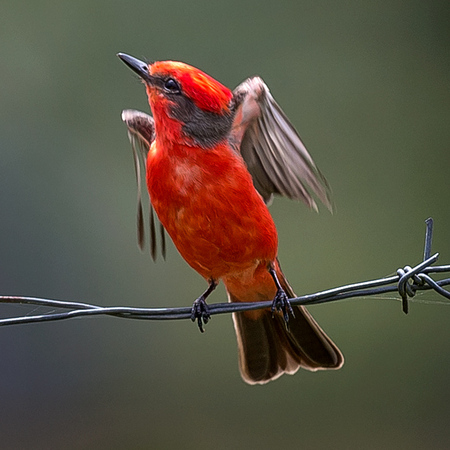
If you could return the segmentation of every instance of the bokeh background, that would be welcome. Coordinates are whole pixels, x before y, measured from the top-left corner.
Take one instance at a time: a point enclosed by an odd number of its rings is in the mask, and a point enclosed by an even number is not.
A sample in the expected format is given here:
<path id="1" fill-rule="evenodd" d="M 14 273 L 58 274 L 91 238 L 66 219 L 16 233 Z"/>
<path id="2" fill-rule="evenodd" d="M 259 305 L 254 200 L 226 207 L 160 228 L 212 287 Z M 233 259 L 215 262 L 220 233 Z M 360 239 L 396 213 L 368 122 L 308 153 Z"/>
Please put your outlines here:
<path id="1" fill-rule="evenodd" d="M 202 1 L 2 1 L 0 23 L 0 294 L 30 295 L 116 306 L 188 306 L 204 290 L 205 282 L 184 263 L 170 243 L 166 262 L 153 264 L 147 252 L 140 254 L 135 243 L 135 182 L 130 147 L 119 113 L 125 108 L 148 109 L 142 85 L 115 55 L 119 51 L 150 59 L 176 59 L 196 65 L 232 88 L 250 75 L 261 75 L 298 130 L 333 188 L 337 212 L 316 214 L 295 202 L 276 200 L 271 208 L 280 233 L 280 260 L 297 293 L 306 293 L 395 273 L 396 268 L 421 261 L 426 217 L 435 218 L 434 251 L 441 252 L 440 263 L 450 263 L 450 88 L 450 49 L 449 6 L 447 1 L 264 1 L 260 0 Z M 228 448 L 443 449 L 450 446 L 450 307 L 434 293 L 418 294 L 405 317 L 395 294 L 311 307 L 313 314 L 341 348 L 347 360 L 341 371 L 315 374 L 302 371 L 265 386 L 246 386 L 239 377 L 231 316 L 215 316 L 202 336 L 190 321 L 156 322 L 129 321 L 105 317 L 0 328 L 0 435 L 2 449 L 157 448 Z M 45 308 L 0 305 L 1 317 L 48 312 Z M 225 301 L 225 292 L 220 288 L 211 301 Z"/>

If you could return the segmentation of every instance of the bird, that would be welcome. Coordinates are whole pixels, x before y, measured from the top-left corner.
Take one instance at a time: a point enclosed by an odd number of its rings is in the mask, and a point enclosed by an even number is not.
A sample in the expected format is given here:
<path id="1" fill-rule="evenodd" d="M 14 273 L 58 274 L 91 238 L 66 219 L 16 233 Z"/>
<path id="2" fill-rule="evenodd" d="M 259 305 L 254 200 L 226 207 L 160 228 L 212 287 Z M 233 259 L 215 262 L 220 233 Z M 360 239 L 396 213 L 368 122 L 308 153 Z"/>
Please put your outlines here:
<path id="1" fill-rule="evenodd" d="M 201 332 L 210 317 L 207 299 L 221 281 L 224 285 L 230 302 L 247 302 L 272 301 L 272 308 L 232 313 L 237 338 L 239 367 L 242 378 L 247 384 L 264 384 L 285 374 L 294 374 L 300 367 L 312 371 L 341 368 L 344 361 L 342 353 L 320 327 L 304 306 L 292 306 L 288 299 L 297 297 L 283 273 L 278 258 L 278 233 L 268 207 L 275 195 L 303 201 L 308 207 L 318 210 L 316 199 L 332 210 L 330 188 L 325 178 L 317 167 L 297 132 L 260 77 L 256 76 L 247 79 L 232 91 L 203 71 L 185 63 L 176 61 L 143 61 L 124 53 L 117 53 L 118 57 L 137 74 L 145 87 L 152 115 L 132 109 L 124 110 L 121 115 L 130 137 L 140 150 L 135 150 L 136 173 L 140 187 L 139 152 L 146 158 L 146 178 L 151 210 L 151 256 L 156 257 L 156 227 L 152 210 L 160 221 L 163 252 L 165 252 L 164 230 L 168 233 L 178 251 L 185 261 L 207 281 L 208 287 L 193 303 L 191 319 L 197 322 Z M 143 220 L 141 194 L 138 186 L 138 242 L 143 245 Z"/>

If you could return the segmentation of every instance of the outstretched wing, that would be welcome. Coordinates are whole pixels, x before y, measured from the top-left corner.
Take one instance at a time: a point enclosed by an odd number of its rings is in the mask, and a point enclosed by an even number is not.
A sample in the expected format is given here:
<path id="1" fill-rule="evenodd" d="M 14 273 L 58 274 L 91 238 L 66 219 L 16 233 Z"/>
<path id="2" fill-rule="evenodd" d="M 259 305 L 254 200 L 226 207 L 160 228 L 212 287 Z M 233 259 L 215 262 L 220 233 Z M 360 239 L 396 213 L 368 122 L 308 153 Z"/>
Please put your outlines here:
<path id="1" fill-rule="evenodd" d="M 271 200 L 274 194 L 304 201 L 309 207 L 317 210 L 317 205 L 313 195 L 320 200 L 330 211 L 332 210 L 331 193 L 328 183 L 315 164 L 297 132 L 271 94 L 268 88 L 261 78 L 255 77 L 246 80 L 233 91 L 236 111 L 230 136 L 230 142 L 240 153 L 245 161 L 252 176 L 255 187 L 268 204 Z"/>
<path id="2" fill-rule="evenodd" d="M 142 177 L 141 173 L 143 168 L 145 174 L 145 163 L 147 154 L 151 145 L 155 138 L 154 119 L 148 114 L 135 110 L 124 110 L 122 113 L 122 118 L 128 129 L 128 135 L 132 146 L 137 184 L 137 218 L 138 244 L 141 250 L 144 249 L 145 239 L 142 198 Z M 157 254 L 156 227 L 153 209 L 150 201 L 149 211 L 150 239 L 150 253 L 154 261 Z M 160 223 L 161 251 L 164 258 L 166 251 L 164 227 Z"/>

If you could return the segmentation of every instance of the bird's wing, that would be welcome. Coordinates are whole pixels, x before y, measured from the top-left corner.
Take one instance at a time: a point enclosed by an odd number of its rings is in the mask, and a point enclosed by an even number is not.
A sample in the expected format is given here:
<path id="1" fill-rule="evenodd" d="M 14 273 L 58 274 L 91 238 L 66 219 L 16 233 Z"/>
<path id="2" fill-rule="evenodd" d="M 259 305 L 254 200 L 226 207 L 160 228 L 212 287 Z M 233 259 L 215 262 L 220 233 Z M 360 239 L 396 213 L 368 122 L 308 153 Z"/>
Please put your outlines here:
<path id="1" fill-rule="evenodd" d="M 145 113 L 135 110 L 124 110 L 122 113 L 122 118 L 128 129 L 128 135 L 132 145 L 137 185 L 137 218 L 138 244 L 141 250 L 144 248 L 145 240 L 144 224 L 142 200 L 142 169 L 145 173 L 145 163 L 147 154 L 151 145 L 155 138 L 154 118 Z M 154 261 L 156 259 L 157 251 L 156 226 L 153 209 L 150 201 L 149 211 L 150 239 L 150 253 Z M 160 223 L 161 251 L 164 258 L 166 250 L 164 228 Z"/>
<path id="2" fill-rule="evenodd" d="M 230 136 L 230 142 L 240 153 L 245 161 L 252 176 L 255 187 L 267 203 L 271 201 L 273 193 L 302 201 L 317 211 L 317 205 L 313 195 L 320 200 L 330 211 L 332 210 L 331 193 L 328 183 L 315 164 L 297 132 L 271 94 L 268 88 L 261 78 L 255 77 L 246 80 L 234 90 L 235 116 Z"/>

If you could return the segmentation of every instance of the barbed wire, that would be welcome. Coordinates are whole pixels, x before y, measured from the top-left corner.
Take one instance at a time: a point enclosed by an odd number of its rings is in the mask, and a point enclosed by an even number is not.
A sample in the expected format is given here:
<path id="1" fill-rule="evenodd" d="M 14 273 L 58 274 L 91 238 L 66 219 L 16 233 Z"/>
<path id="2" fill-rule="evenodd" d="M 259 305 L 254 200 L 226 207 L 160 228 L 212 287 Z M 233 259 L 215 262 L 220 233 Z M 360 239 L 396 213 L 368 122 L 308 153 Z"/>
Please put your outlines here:
<path id="1" fill-rule="evenodd" d="M 406 266 L 397 270 L 396 275 L 347 285 L 290 299 L 291 305 L 310 305 L 331 302 L 351 298 L 372 296 L 397 291 L 401 297 L 403 313 L 408 313 L 409 299 L 415 296 L 417 291 L 426 290 L 433 290 L 442 296 L 450 300 L 450 292 L 442 287 L 450 284 L 450 278 L 446 278 L 435 281 L 429 274 L 442 274 L 450 271 L 450 265 L 432 266 L 438 259 L 439 253 L 431 254 L 431 250 L 433 231 L 433 219 L 426 219 L 426 231 L 423 261 L 413 267 Z M 105 307 L 87 303 L 20 296 L 5 296 L 0 296 L 0 303 L 11 304 L 26 304 L 70 310 L 63 312 L 55 312 L 38 315 L 28 315 L 0 319 L 0 326 L 61 320 L 77 317 L 105 315 L 129 319 L 152 320 L 172 320 L 191 319 L 192 306 L 187 307 L 169 308 Z M 272 307 L 272 301 L 247 303 L 224 303 L 208 304 L 210 315 L 247 311 L 268 308 Z"/>

